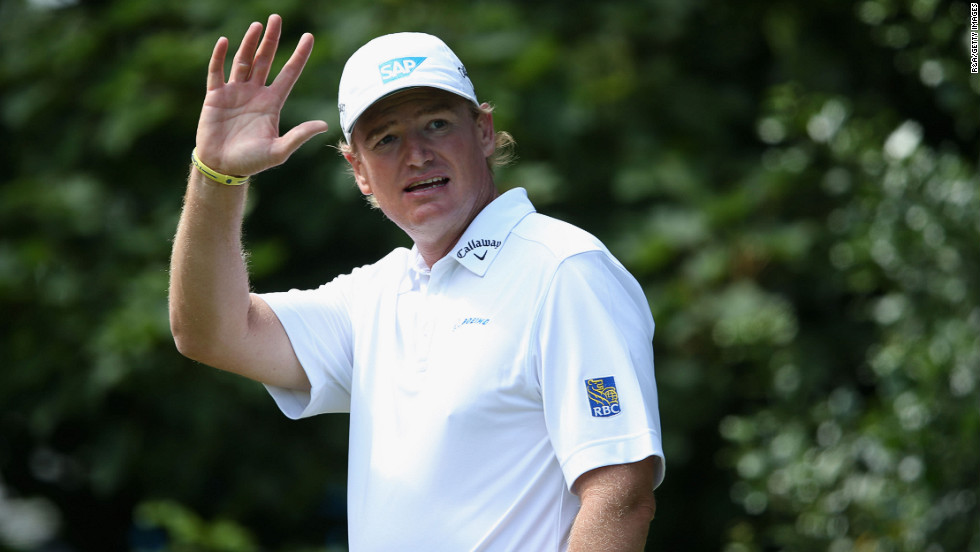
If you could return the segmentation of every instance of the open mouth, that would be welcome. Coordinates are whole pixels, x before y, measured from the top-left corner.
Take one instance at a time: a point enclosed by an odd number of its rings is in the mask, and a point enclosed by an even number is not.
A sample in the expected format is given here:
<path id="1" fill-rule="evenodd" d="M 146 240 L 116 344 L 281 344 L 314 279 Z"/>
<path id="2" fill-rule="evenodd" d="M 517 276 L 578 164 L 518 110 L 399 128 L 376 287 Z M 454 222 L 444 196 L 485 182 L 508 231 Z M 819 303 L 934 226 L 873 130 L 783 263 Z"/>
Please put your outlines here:
<path id="1" fill-rule="evenodd" d="M 437 177 L 418 182 L 411 185 L 405 189 L 405 192 L 417 192 L 444 186 L 448 183 L 449 179 L 445 177 Z"/>

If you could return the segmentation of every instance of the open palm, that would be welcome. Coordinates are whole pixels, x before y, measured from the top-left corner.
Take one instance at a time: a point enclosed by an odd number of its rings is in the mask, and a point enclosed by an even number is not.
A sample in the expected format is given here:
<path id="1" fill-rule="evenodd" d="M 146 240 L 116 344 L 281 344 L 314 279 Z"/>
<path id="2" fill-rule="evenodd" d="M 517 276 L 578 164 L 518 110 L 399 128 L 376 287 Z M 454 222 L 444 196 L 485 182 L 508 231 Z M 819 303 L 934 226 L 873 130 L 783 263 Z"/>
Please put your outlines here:
<path id="1" fill-rule="evenodd" d="M 221 173 L 240 176 L 249 176 L 285 162 L 292 153 L 313 136 L 327 130 L 327 123 L 320 120 L 307 121 L 279 136 L 280 114 L 285 101 L 306 64 L 313 47 L 313 36 L 308 33 L 303 35 L 290 58 L 270 85 L 266 85 L 278 45 L 282 23 L 279 15 L 270 15 L 264 37 L 261 24 L 256 22 L 249 27 L 234 58 L 229 79 L 225 81 L 224 65 L 229 43 L 223 36 L 216 44 L 209 64 L 206 95 L 197 132 L 197 153 L 203 163 Z"/>

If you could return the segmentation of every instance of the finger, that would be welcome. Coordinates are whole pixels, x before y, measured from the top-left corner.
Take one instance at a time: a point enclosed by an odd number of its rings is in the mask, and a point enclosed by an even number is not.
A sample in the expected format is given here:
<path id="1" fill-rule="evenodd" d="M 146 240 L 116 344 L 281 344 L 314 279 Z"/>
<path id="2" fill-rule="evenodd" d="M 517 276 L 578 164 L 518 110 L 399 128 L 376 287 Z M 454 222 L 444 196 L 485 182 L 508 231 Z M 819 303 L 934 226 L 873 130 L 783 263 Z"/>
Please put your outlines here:
<path id="1" fill-rule="evenodd" d="M 302 123 L 293 128 L 278 139 L 276 146 L 276 152 L 284 161 L 301 146 L 315 136 L 328 130 L 328 125 L 325 121 L 319 120 L 315 120 Z"/>
<path id="2" fill-rule="evenodd" d="M 253 22 L 247 31 L 236 53 L 231 70 L 229 82 L 243 82 L 248 80 L 251 72 L 252 63 L 262 30 L 262 24 L 257 22 Z"/>
<path id="3" fill-rule="evenodd" d="M 264 36 L 259 46 L 254 58 L 250 78 L 264 84 L 268 77 L 278 46 L 281 33 L 281 19 L 277 14 L 273 14 L 269 17 Z"/>
<path id="4" fill-rule="evenodd" d="M 300 76 L 312 52 L 314 41 L 313 35 L 309 33 L 305 33 L 301 38 L 294 51 L 276 78 L 271 86 L 278 93 L 283 97 L 287 97 L 294 85 Z"/>
<path id="5" fill-rule="evenodd" d="M 209 64 L 207 82 L 207 90 L 210 91 L 221 87 L 225 82 L 224 64 L 228 46 L 228 40 L 224 37 L 220 37 L 215 45 Z"/>

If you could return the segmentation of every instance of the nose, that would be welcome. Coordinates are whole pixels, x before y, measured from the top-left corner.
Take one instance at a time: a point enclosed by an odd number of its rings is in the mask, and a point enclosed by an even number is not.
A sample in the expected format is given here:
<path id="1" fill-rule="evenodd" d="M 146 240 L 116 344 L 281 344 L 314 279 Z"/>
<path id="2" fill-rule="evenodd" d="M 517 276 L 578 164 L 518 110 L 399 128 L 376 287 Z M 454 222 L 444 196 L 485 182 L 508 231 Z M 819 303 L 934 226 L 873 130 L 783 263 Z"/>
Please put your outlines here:
<path id="1" fill-rule="evenodd" d="M 404 146 L 405 146 L 406 163 L 413 168 L 422 168 L 432 160 L 433 156 L 427 139 L 418 132 L 406 134 Z"/>

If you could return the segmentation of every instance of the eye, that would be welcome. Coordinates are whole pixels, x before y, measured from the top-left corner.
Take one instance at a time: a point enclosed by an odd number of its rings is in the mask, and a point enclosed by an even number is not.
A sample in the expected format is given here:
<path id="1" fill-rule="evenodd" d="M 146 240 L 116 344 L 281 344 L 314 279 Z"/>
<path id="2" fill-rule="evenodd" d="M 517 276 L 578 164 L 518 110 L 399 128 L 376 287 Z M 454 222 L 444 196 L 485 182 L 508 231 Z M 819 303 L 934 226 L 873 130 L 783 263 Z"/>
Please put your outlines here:
<path id="1" fill-rule="evenodd" d="M 376 142 L 372 149 L 375 149 L 384 146 L 394 141 L 395 137 L 389 134 L 390 135 L 386 135 Z"/>
<path id="2" fill-rule="evenodd" d="M 442 119 L 436 119 L 431 121 L 430 121 L 428 125 L 431 130 L 441 130 L 447 128 L 449 125 L 449 121 Z"/>

